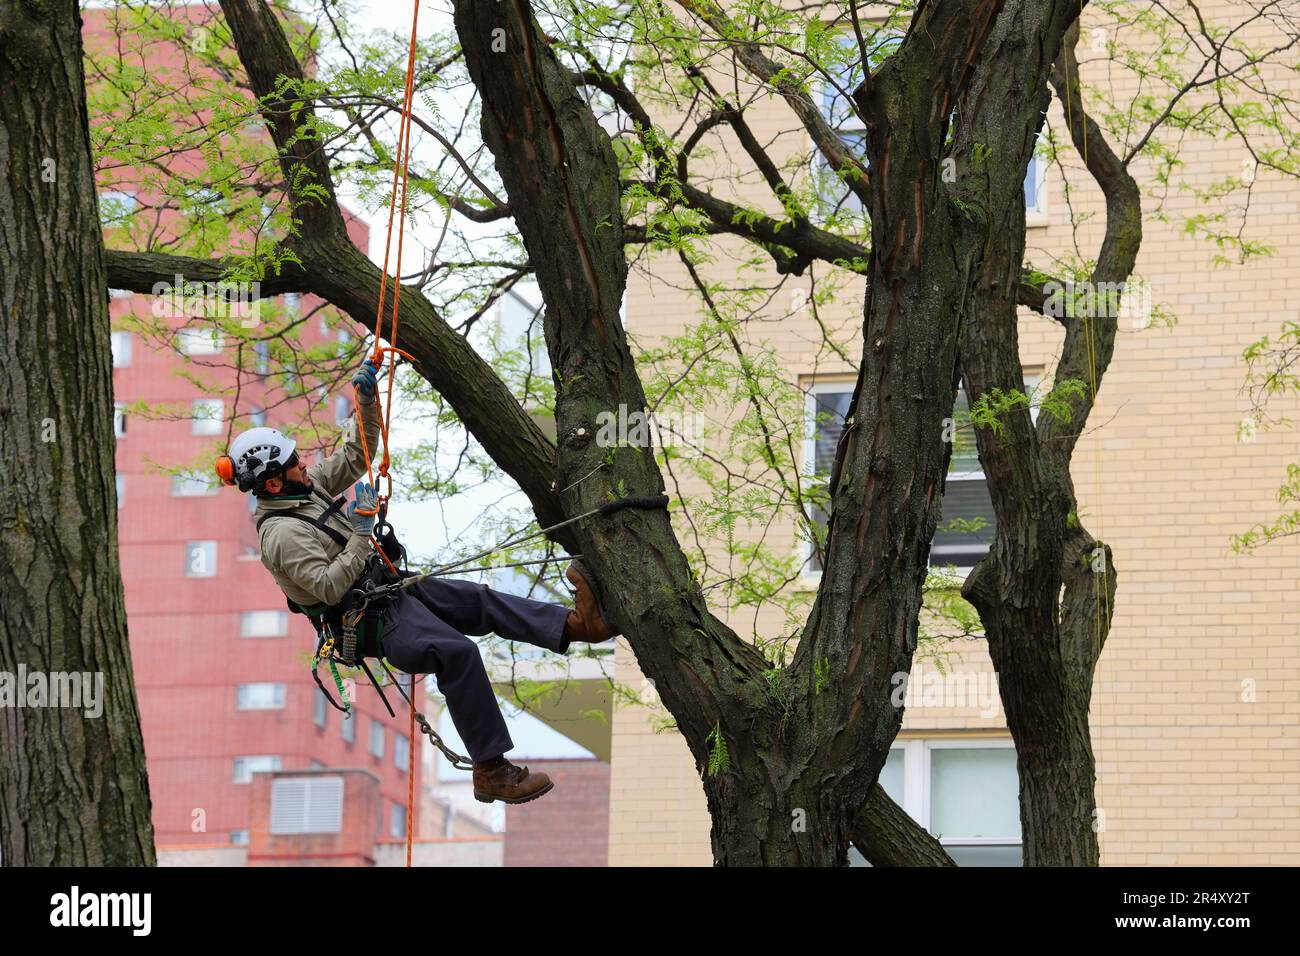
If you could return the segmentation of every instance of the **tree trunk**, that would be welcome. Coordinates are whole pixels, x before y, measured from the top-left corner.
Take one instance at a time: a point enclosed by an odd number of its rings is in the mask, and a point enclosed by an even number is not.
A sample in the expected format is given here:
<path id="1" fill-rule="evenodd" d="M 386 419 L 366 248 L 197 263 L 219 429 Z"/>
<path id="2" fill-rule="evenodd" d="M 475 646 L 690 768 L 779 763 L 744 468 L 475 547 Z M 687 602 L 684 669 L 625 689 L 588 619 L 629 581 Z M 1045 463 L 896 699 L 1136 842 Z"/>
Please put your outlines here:
<path id="1" fill-rule="evenodd" d="M 1115 315 L 1059 316 L 1067 331 L 1055 379 L 1085 381 L 1085 393 L 1072 399 L 1069 419 L 1045 412 L 1035 426 L 1026 407 L 1012 408 L 999 430 L 977 428 L 976 437 L 996 516 L 996 541 L 965 583 L 963 594 L 980 612 L 1018 760 L 1025 865 L 1096 866 L 1099 860 L 1098 832 L 1102 825 L 1095 808 L 1095 767 L 1088 720 L 1094 670 L 1110 628 L 1117 579 L 1109 548 L 1093 539 L 1082 526 L 1070 471 L 1072 455 L 1113 352 L 1116 333 Z M 1007 206 L 982 261 L 968 316 L 963 320 L 962 371 L 972 403 L 993 390 L 1025 391 L 1017 338 L 1016 286 L 1022 269 L 1025 240 L 1023 203 Z M 1071 136 L 1107 199 L 1106 232 L 1092 282 L 1122 283 L 1130 276 L 1141 240 L 1140 199 L 1136 185 L 1084 111 L 1075 88 L 1068 114 L 1075 118 Z M 1065 76 L 1078 76 L 1077 63 L 1066 68 L 1078 39 L 1078 22 L 1073 24 L 1049 75 L 1060 96 L 1067 96 Z M 1014 100 L 1042 113 L 1049 101 L 1046 86 Z M 1022 179 L 1032 148 L 1031 142 L 1019 151 L 1005 172 Z M 986 143 L 994 131 L 977 127 L 972 136 Z"/>
<path id="2" fill-rule="evenodd" d="M 0 163 L 0 321 L 5 359 L 0 366 L 0 587 L 0 673 L 79 674 L 102 677 L 101 715 L 85 717 L 88 707 L 27 706 L 39 701 L 24 684 L 10 686 L 16 698 L 0 708 L 0 832 L 5 865 L 147 865 L 155 862 L 145 759 L 126 626 L 117 541 L 112 381 L 106 283 L 86 111 L 80 20 L 75 0 L 49 4 L 6 1 L 0 8 Z"/>

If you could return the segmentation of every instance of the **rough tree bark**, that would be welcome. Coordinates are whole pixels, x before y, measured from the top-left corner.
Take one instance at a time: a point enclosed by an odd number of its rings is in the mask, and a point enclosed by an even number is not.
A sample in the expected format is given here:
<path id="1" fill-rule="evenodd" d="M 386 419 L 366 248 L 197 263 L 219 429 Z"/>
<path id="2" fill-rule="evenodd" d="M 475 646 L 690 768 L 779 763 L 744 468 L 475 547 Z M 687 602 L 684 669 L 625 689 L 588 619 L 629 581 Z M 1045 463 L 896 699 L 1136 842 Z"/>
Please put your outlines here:
<path id="1" fill-rule="evenodd" d="M 1080 521 L 1070 469 L 1073 451 L 1093 406 L 1093 386 L 1099 384 L 1115 348 L 1116 318 L 1104 313 L 1059 317 L 1067 332 L 1055 378 L 1086 381 L 1085 395 L 1072 399 L 1069 421 L 1045 414 L 1035 426 L 1026 407 L 1014 408 L 1000 433 L 980 428 L 976 436 L 996 515 L 995 542 L 965 583 L 964 594 L 981 614 L 1018 760 L 1025 865 L 1098 865 L 1095 772 L 1088 719 L 1094 671 L 1109 630 L 1117 581 L 1109 548 L 1096 542 Z M 1024 257 L 1024 208 L 1017 203 L 995 235 L 968 318 L 963 322 L 962 371 L 972 402 L 993 389 L 1025 391 L 1018 349 L 1015 281 Z M 1066 77 L 1079 77 L 1073 51 L 1079 36 L 1076 22 L 1049 77 L 1060 98 L 1070 97 L 1074 142 L 1106 197 L 1106 230 L 1092 283 L 1122 283 L 1131 275 L 1141 240 L 1140 190 L 1083 109 L 1077 88 L 1068 88 Z M 1021 99 L 1042 112 L 1049 94 L 1044 87 Z"/>
<path id="2" fill-rule="evenodd" d="M 112 386 L 106 282 L 86 110 L 80 19 L 75 0 L 47 3 L 6 1 L 0 8 L 0 315 L 5 359 L 0 368 L 0 670 L 103 674 L 102 717 L 85 718 L 83 709 L 0 706 L 0 840 L 6 865 L 142 865 L 155 863 L 149 794 L 118 562 Z"/>

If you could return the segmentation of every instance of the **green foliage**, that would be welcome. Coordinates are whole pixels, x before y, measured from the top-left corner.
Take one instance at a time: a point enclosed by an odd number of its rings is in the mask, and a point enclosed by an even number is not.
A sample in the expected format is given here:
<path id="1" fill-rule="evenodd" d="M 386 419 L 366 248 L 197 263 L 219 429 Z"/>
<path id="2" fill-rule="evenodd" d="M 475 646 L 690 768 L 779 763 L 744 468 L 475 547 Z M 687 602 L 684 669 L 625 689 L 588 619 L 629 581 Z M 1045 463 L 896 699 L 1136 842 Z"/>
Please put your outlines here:
<path id="1" fill-rule="evenodd" d="M 1004 427 L 1003 420 L 1014 408 L 1029 408 L 1030 402 L 1028 395 L 1016 390 L 1005 391 L 999 388 L 993 388 L 979 397 L 971 406 L 970 411 L 971 422 L 977 427 L 989 428 L 996 434 L 1001 434 Z"/>
<path id="2" fill-rule="evenodd" d="M 830 662 L 828 657 L 823 656 L 814 662 L 814 695 L 819 695 L 829 681 L 830 677 Z"/>
<path id="3" fill-rule="evenodd" d="M 1294 427 L 1294 421 L 1277 413 L 1277 404 L 1300 395 L 1300 321 L 1286 320 L 1277 334 L 1263 337 L 1249 344 L 1243 353 L 1247 368 L 1245 391 L 1250 402 L 1251 414 L 1238 427 L 1238 440 L 1244 442 L 1253 441 L 1258 433 L 1273 429 Z M 1232 551 L 1241 554 L 1249 553 L 1270 542 L 1300 534 L 1300 462 L 1286 465 L 1286 476 L 1276 493 L 1277 502 L 1285 509 L 1270 520 L 1258 523 L 1248 530 L 1231 538 Z"/>
<path id="4" fill-rule="evenodd" d="M 725 738 L 722 734 L 719 721 L 706 738 L 706 743 L 709 753 L 707 772 L 711 778 L 730 771 L 730 757 Z"/>

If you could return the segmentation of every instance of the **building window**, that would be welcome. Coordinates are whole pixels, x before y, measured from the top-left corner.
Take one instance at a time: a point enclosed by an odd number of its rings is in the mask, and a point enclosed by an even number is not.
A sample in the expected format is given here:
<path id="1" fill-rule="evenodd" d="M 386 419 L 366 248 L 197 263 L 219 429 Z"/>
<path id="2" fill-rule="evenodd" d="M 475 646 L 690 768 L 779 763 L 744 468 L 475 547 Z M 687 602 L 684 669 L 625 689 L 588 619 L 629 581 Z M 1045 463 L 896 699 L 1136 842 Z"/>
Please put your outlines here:
<path id="1" fill-rule="evenodd" d="M 238 829 L 230 831 L 230 841 L 232 845 L 239 846 L 247 846 L 249 843 L 249 831 L 246 829 Z"/>
<path id="2" fill-rule="evenodd" d="M 132 338 L 131 333 L 124 331 L 113 331 L 110 338 L 113 368 L 124 368 L 130 366 L 132 351 Z"/>
<path id="3" fill-rule="evenodd" d="M 861 54 L 856 35 L 848 33 L 837 40 L 842 53 L 834 64 L 828 64 L 827 72 L 832 74 L 834 82 L 824 82 L 822 90 L 822 112 L 850 153 L 865 165 L 867 132 L 865 123 L 852 99 L 852 93 L 861 84 L 863 77 Z M 823 215 L 847 212 L 862 214 L 864 208 L 860 199 L 848 187 L 818 151 L 814 158 L 816 173 L 823 185 Z M 903 39 L 901 35 L 880 30 L 873 36 L 867 33 L 864 37 L 871 70 L 876 70 L 887 57 L 895 51 Z"/>
<path id="4" fill-rule="evenodd" d="M 983 554 L 987 552 L 994 537 L 995 517 L 986 479 L 979 461 L 965 388 L 958 388 L 952 419 L 953 447 L 930 555 L 931 565 L 955 567 L 959 573 L 968 573 Z M 854 382 L 815 382 L 808 390 L 806 405 L 805 474 L 813 478 L 811 488 L 823 490 L 811 508 L 816 529 L 823 546 L 828 522 L 826 507 L 822 504 L 829 490 L 824 488 L 832 469 L 852 395 Z M 1025 387 L 1031 401 L 1031 417 L 1036 421 L 1038 374 L 1025 374 Z M 822 569 L 817 550 L 809 539 L 804 546 L 809 574 L 819 574 Z"/>
<path id="5" fill-rule="evenodd" d="M 967 573 L 988 550 L 993 539 L 995 518 L 986 480 L 978 456 L 968 400 L 964 388 L 959 388 L 953 408 L 953 444 L 939 516 L 931 546 L 930 561 L 932 565 L 953 566 L 961 573 Z"/>
<path id="6" fill-rule="evenodd" d="M 237 710 L 275 710 L 284 708 L 285 698 L 285 687 L 283 683 L 264 682 L 239 684 L 237 688 Z"/>
<path id="7" fill-rule="evenodd" d="M 813 485 L 819 491 L 812 496 L 811 514 L 817 541 L 805 540 L 805 552 L 808 556 L 807 571 L 819 575 L 823 568 L 820 553 L 824 551 L 826 530 L 829 522 L 828 501 L 829 489 L 823 490 L 831 472 L 844 423 L 852 397 L 854 384 L 848 381 L 840 383 L 818 383 L 811 386 L 806 397 L 805 474 L 811 477 Z"/>
<path id="8" fill-rule="evenodd" d="M 125 484 L 126 480 L 124 475 L 120 474 L 115 475 L 116 494 L 117 506 L 120 512 L 123 506 L 124 500 Z"/>
<path id="9" fill-rule="evenodd" d="M 277 835 L 321 833 L 340 833 L 342 828 L 342 820 L 344 781 L 340 776 L 310 776 L 278 779 L 272 782 L 270 833 Z"/>
<path id="10" fill-rule="evenodd" d="M 410 766 L 409 758 L 410 756 L 410 738 L 403 734 L 395 732 L 394 739 L 394 763 L 396 768 L 400 771 L 407 771 Z"/>
<path id="11" fill-rule="evenodd" d="M 192 434 L 198 436 L 212 436 L 219 435 L 223 432 L 225 417 L 224 403 L 219 400 L 209 399 L 200 399 L 192 401 L 191 428 Z"/>
<path id="12" fill-rule="evenodd" d="M 203 356 L 220 354 L 224 345 L 224 337 L 220 329 L 190 328 L 184 328 L 177 331 L 176 344 L 179 351 L 183 354 L 189 356 Z"/>
<path id="13" fill-rule="evenodd" d="M 833 74 L 835 82 L 824 82 L 822 89 L 822 113 L 852 154 L 866 164 L 866 126 L 851 98 L 853 92 L 862 82 L 861 52 L 855 34 L 849 33 L 838 39 L 842 50 L 841 62 L 828 65 L 827 71 Z M 836 212 L 863 212 L 862 202 L 830 169 L 820 152 L 815 158 L 817 174 L 823 180 L 823 216 Z M 1032 225 L 1045 221 L 1045 183 L 1047 163 L 1036 151 L 1029 164 L 1024 184 L 1027 217 Z M 880 31 L 873 37 L 863 27 L 869 63 L 873 72 L 879 68 L 884 59 L 895 51 L 902 42 L 902 35 Z"/>
<path id="14" fill-rule="evenodd" d="M 217 489 L 204 472 L 188 471 L 172 475 L 170 480 L 171 496 L 176 497 L 192 497 L 216 495 Z"/>
<path id="15" fill-rule="evenodd" d="M 335 398 L 335 403 L 334 414 L 336 425 L 341 427 L 346 424 L 352 413 L 352 400 L 350 396 L 344 395 L 340 395 Z"/>
<path id="16" fill-rule="evenodd" d="M 250 412 L 249 416 L 250 424 L 254 427 L 262 427 L 266 425 L 267 418 L 266 411 L 259 407 L 254 407 Z"/>
<path id="17" fill-rule="evenodd" d="M 327 725 L 328 712 L 327 701 L 322 693 L 313 694 L 313 724 L 321 729 L 325 729 Z"/>
<path id="18" fill-rule="evenodd" d="M 395 839 L 400 839 L 406 836 L 406 808 L 403 804 L 393 803 L 392 806 L 390 836 Z"/>
<path id="19" fill-rule="evenodd" d="M 1030 165 L 1024 172 L 1024 218 L 1031 226 L 1047 221 L 1048 205 L 1047 201 L 1048 181 L 1048 159 L 1036 148 L 1030 160 Z"/>
<path id="20" fill-rule="evenodd" d="M 369 750 L 372 755 L 377 758 L 382 758 L 384 754 L 385 733 L 383 725 L 377 720 L 372 719 L 370 730 L 369 743 Z"/>
<path id="21" fill-rule="evenodd" d="M 215 576 L 217 564 L 217 543 L 213 541 L 191 541 L 186 543 L 185 576 L 191 578 L 207 578 Z"/>
<path id="22" fill-rule="evenodd" d="M 244 756 L 234 758 L 234 768 L 233 783 L 250 783 L 254 773 L 263 772 L 273 772 L 281 770 L 281 757 L 277 755 L 258 755 L 254 756 Z"/>
<path id="23" fill-rule="evenodd" d="M 287 311 L 291 316 L 297 316 L 301 314 L 301 295 L 297 293 L 286 293 L 284 296 L 284 304 Z M 324 318 L 321 322 L 324 323 Z"/>
<path id="24" fill-rule="evenodd" d="M 262 375 L 268 374 L 269 368 L 270 350 L 269 343 L 260 341 L 254 344 L 255 362 L 255 367 L 257 374 Z"/>
<path id="25" fill-rule="evenodd" d="M 114 406 L 114 418 L 113 422 L 115 438 L 120 439 L 125 437 L 127 432 L 127 421 L 124 403 L 117 402 Z"/>
<path id="26" fill-rule="evenodd" d="M 345 715 L 341 722 L 341 734 L 342 738 L 346 743 L 351 744 L 355 743 L 357 719 L 354 712 L 352 715 Z"/>
<path id="27" fill-rule="evenodd" d="M 882 770 L 878 781 L 891 798 L 938 840 L 959 866 L 1022 866 L 1022 842 L 1019 813 L 1019 789 L 1015 750 L 1010 739 L 913 739 L 896 741 Z M 850 851 L 850 860 L 860 865 L 864 862 L 856 850 Z"/>
<path id="28" fill-rule="evenodd" d="M 254 610 L 241 612 L 240 619 L 240 638 L 251 638 L 281 637 L 287 634 L 288 624 L 288 612 L 281 610 Z"/>

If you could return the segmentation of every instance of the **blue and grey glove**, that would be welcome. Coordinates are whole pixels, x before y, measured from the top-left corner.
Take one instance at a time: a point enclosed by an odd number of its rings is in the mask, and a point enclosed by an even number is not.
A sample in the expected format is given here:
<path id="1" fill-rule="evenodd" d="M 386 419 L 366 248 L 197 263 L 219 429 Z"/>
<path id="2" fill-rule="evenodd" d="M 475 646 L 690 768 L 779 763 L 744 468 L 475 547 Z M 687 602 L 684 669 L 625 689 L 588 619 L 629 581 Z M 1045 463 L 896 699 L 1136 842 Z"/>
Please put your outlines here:
<path id="1" fill-rule="evenodd" d="M 377 508 L 377 501 L 376 490 L 366 482 L 358 481 L 355 486 L 355 500 L 348 506 L 347 513 L 348 520 L 352 523 L 355 534 L 368 537 L 372 534 L 376 514 L 362 514 L 357 510 L 374 512 Z"/>
<path id="2" fill-rule="evenodd" d="M 373 364 L 371 360 L 367 359 L 353 376 L 351 382 L 358 390 L 361 395 L 368 398 L 374 397 L 377 391 L 378 377 L 378 370 Z"/>

